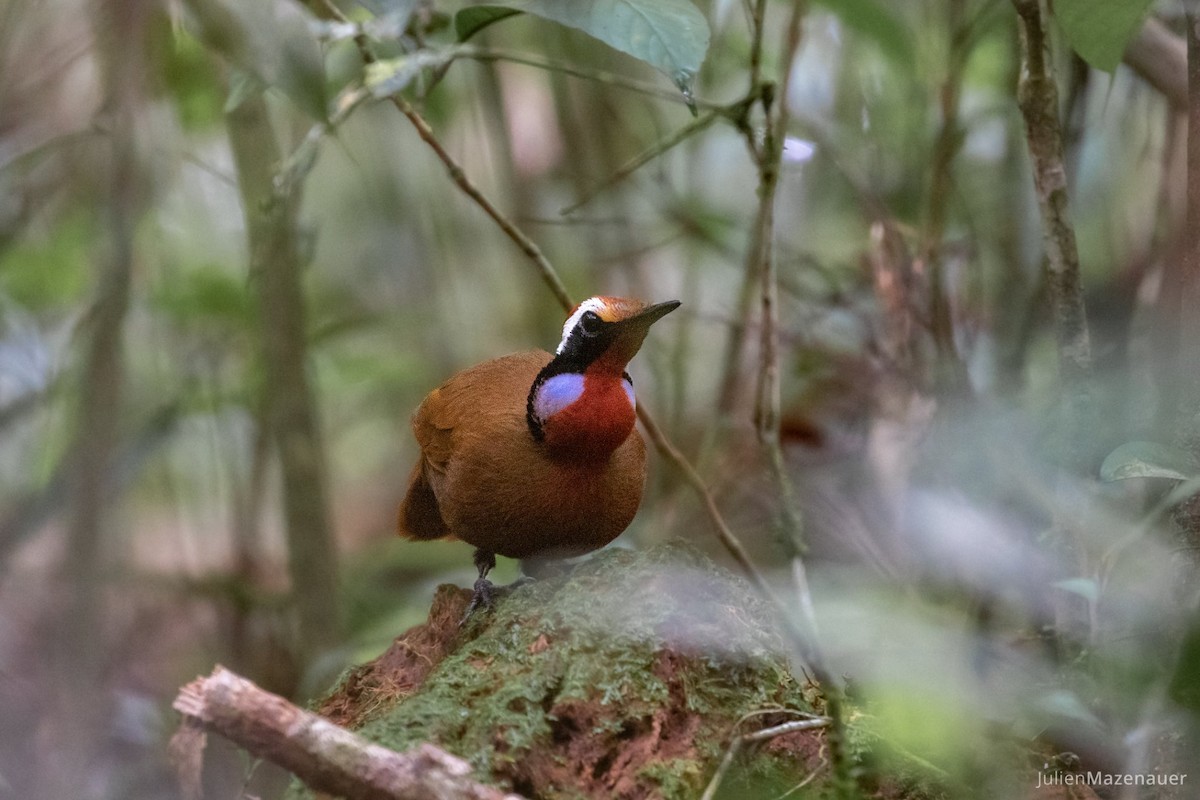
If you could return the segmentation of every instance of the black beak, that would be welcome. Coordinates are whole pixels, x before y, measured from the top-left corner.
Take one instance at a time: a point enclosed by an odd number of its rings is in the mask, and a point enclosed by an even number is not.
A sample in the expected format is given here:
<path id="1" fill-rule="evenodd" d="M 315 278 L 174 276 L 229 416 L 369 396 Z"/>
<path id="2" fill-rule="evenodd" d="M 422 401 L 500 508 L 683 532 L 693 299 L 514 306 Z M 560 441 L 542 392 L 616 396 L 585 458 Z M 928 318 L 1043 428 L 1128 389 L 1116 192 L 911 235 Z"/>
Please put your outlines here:
<path id="1" fill-rule="evenodd" d="M 648 306 L 632 316 L 621 322 L 625 324 L 633 324 L 644 329 L 680 306 L 682 302 L 673 300 Z"/>

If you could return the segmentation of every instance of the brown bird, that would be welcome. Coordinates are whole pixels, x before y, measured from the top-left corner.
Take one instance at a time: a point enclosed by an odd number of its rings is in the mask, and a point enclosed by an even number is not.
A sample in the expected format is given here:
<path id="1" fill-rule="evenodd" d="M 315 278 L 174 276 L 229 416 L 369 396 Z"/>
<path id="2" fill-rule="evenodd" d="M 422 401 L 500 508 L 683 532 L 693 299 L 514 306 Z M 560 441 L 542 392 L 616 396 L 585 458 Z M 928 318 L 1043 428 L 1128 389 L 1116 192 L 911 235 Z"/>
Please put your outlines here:
<path id="1" fill-rule="evenodd" d="M 537 349 L 497 358 L 459 372 L 427 396 L 412 417 L 412 428 L 421 451 L 398 515 L 399 535 L 420 541 L 451 537 L 475 546 L 474 562 L 479 572 L 470 609 L 492 603 L 492 585 L 486 578 L 498 555 L 520 559 L 528 573 L 531 560 L 577 556 L 598 549 L 616 538 L 630 523 L 639 506 L 645 479 L 645 445 L 635 429 L 635 396 L 626 365 L 638 351 L 651 324 L 681 305 L 676 301 L 648 305 L 633 299 L 595 296 L 578 305 L 568 317 L 555 355 Z"/>

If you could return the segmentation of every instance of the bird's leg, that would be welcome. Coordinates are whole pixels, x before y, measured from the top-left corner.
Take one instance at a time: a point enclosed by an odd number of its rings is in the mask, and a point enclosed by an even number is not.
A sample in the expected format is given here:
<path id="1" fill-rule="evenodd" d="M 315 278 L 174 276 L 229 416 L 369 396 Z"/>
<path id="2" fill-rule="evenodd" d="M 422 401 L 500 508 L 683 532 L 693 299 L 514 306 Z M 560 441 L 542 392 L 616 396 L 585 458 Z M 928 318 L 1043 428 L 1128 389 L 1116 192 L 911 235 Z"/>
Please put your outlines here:
<path id="1" fill-rule="evenodd" d="M 481 548 L 476 548 L 473 559 L 478 571 L 478 577 L 474 584 L 472 598 L 460 624 L 465 624 L 473 612 L 478 608 L 490 609 L 494 603 L 493 585 L 486 577 L 489 571 L 496 566 L 495 553 Z"/>

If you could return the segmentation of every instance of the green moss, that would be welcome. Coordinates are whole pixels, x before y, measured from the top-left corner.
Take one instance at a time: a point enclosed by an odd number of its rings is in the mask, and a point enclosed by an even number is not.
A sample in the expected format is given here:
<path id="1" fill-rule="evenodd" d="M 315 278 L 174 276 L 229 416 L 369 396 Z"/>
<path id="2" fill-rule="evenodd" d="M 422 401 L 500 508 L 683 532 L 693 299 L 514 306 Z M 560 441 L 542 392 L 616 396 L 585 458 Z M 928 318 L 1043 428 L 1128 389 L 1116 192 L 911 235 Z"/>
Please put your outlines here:
<path id="1" fill-rule="evenodd" d="M 358 731 L 369 739 L 401 751 L 431 741 L 470 761 L 481 779 L 536 792 L 540 798 L 609 796 L 600 787 L 637 786 L 663 798 L 695 796 L 715 769 L 736 720 L 749 711 L 778 707 L 806 708 L 799 685 L 790 673 L 769 613 L 746 584 L 688 547 L 675 544 L 638 552 L 612 550 L 599 553 L 569 574 L 525 585 L 500 598 L 494 611 L 473 618 L 461 641 L 414 692 L 371 715 Z"/>
<path id="2" fill-rule="evenodd" d="M 665 797 L 683 797 L 696 796 L 695 786 L 703 784 L 712 777 L 702 771 L 701 761 L 695 758 L 675 758 L 652 762 L 641 769 L 638 773 L 658 787 L 658 793 Z"/>

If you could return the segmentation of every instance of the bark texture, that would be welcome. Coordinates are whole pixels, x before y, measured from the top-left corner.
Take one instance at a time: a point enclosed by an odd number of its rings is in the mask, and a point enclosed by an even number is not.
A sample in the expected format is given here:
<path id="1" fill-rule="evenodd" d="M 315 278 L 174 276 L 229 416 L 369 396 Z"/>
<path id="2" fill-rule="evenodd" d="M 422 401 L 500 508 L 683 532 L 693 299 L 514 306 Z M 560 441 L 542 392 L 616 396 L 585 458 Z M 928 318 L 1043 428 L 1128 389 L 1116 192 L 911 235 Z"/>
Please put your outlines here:
<path id="1" fill-rule="evenodd" d="M 427 743 L 403 754 L 375 745 L 315 714 L 302 709 L 219 666 L 209 677 L 202 677 L 182 688 L 173 706 L 185 716 L 185 724 L 172 747 L 177 758 L 188 765 L 187 773 L 195 776 L 194 758 L 203 745 L 194 735 L 194 723 L 228 738 L 253 754 L 289 769 L 314 789 L 354 800 L 520 800 L 469 779 L 470 765 Z"/>
<path id="2" fill-rule="evenodd" d="M 1058 361 L 1063 390 L 1065 420 L 1062 449 L 1069 467 L 1089 472 L 1092 465 L 1083 465 L 1085 442 L 1095 422 L 1094 400 L 1092 396 L 1092 353 L 1082 287 L 1080 264 L 1074 229 L 1069 214 L 1068 192 L 1057 84 L 1054 77 L 1044 11 L 1040 0 L 1012 0 L 1019 16 L 1023 60 L 1017 98 L 1025 123 L 1035 188 L 1042 222 L 1046 271 L 1058 347 Z"/>

